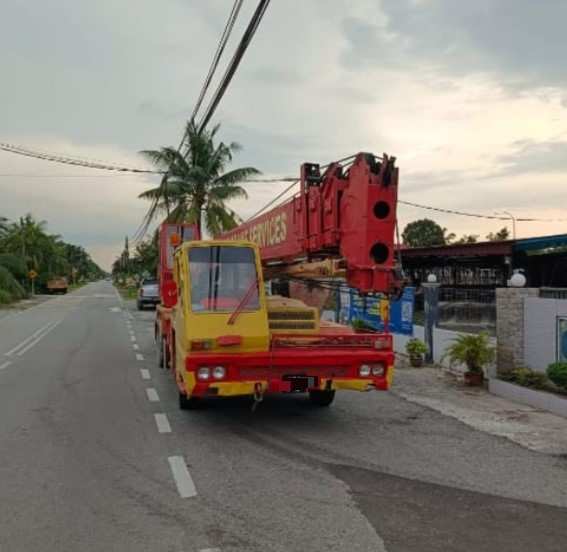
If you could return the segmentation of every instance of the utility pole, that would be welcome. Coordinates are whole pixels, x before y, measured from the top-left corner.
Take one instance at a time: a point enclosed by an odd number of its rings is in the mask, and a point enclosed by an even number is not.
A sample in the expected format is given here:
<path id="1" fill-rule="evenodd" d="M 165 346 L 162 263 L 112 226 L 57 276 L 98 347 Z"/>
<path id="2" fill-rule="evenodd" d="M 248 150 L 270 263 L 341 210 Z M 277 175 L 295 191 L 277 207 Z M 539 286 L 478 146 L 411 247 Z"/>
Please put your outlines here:
<path id="1" fill-rule="evenodd" d="M 21 240 L 22 242 L 22 256 L 24 263 L 26 273 L 27 272 L 28 266 L 26 257 L 25 238 L 25 229 L 23 217 L 20 217 Z M 27 279 L 23 281 L 24 287 L 25 288 L 27 288 L 26 283 L 27 283 Z M 32 296 L 33 294 L 34 290 L 33 283 L 33 279 L 32 281 Z"/>
<path id="2" fill-rule="evenodd" d="M 25 244 L 25 230 L 23 217 L 20 217 L 21 234 L 22 242 L 22 254 L 23 258 L 26 263 L 26 269 L 27 267 L 26 255 Z"/>

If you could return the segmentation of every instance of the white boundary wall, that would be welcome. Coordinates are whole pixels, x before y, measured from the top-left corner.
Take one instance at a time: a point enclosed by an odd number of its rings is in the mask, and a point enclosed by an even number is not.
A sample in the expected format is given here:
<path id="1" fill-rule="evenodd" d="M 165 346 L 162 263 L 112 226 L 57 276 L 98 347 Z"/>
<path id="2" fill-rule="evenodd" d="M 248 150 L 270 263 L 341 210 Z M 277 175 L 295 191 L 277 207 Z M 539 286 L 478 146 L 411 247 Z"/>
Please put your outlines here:
<path id="1" fill-rule="evenodd" d="M 433 360 L 435 364 L 442 366 L 447 369 L 451 369 L 462 373 L 466 369 L 462 366 L 450 366 L 449 359 L 445 359 L 442 363 L 441 359 L 447 346 L 451 344 L 453 339 L 457 337 L 458 332 L 451 331 L 438 328 L 433 328 Z M 406 354 L 405 349 L 405 345 L 411 336 L 394 334 L 394 349 L 396 353 Z M 424 340 L 424 326 L 413 325 L 413 336 L 418 338 Z M 484 373 L 489 377 L 495 376 L 495 365 L 491 365 Z M 494 337 L 491 341 L 494 346 L 496 345 L 496 340 Z"/>

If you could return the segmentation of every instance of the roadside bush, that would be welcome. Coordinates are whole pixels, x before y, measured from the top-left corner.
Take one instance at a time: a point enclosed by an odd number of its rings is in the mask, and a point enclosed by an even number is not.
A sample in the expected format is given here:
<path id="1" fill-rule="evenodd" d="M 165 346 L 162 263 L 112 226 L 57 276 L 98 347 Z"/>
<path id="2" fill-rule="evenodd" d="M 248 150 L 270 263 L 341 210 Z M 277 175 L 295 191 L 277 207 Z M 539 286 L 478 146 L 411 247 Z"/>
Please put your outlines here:
<path id="1" fill-rule="evenodd" d="M 509 382 L 526 387 L 536 389 L 542 389 L 546 388 L 547 376 L 545 373 L 535 371 L 530 366 L 519 366 L 507 373 L 504 378 Z"/>
<path id="2" fill-rule="evenodd" d="M 16 300 L 22 299 L 26 297 L 26 293 L 24 289 L 17 280 L 9 269 L 0 264 L 0 290 L 3 294 L 0 298 L 0 303 L 10 303 Z M 4 261 L 1 258 L 0 261 Z"/>
<path id="3" fill-rule="evenodd" d="M 7 304 L 11 303 L 13 299 L 12 295 L 8 292 L 0 289 L 0 305 Z"/>
<path id="4" fill-rule="evenodd" d="M 551 363 L 547 368 L 547 377 L 558 387 L 567 390 L 567 363 L 563 362 Z"/>

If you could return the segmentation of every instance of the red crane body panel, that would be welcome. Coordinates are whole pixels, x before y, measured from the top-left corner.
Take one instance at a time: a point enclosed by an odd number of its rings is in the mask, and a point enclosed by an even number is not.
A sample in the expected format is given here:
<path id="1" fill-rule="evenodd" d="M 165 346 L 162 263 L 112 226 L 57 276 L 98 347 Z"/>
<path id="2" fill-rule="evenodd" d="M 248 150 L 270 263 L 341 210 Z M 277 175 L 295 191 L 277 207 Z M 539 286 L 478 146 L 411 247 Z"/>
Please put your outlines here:
<path id="1" fill-rule="evenodd" d="M 161 303 L 165 305 L 166 301 L 164 296 L 166 283 L 173 280 L 173 254 L 176 247 L 171 241 L 171 235 L 176 234 L 179 236 L 180 244 L 188 241 L 199 240 L 199 233 L 197 225 L 193 223 L 164 223 L 159 228 L 158 242 L 159 246 L 158 283 Z"/>
<path id="2" fill-rule="evenodd" d="M 402 284 L 395 270 L 394 248 L 398 189 L 398 170 L 394 165 L 395 159 L 385 155 L 381 158 L 361 152 L 348 167 L 338 163 L 330 164 L 325 172 L 321 174 L 319 164 L 306 163 L 301 166 L 300 193 L 278 207 L 221 235 L 223 239 L 256 241 L 260 247 L 262 260 L 265 264 L 290 263 L 309 260 L 343 259 L 346 264 L 346 276 L 348 285 L 364 292 L 397 292 Z"/>

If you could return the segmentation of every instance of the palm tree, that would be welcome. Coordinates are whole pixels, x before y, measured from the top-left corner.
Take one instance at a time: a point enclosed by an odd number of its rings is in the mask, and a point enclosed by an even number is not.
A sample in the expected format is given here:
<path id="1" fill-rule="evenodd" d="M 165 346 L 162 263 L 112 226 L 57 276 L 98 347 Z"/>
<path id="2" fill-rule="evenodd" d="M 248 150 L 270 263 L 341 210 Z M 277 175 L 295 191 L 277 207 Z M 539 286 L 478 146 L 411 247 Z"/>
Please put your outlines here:
<path id="1" fill-rule="evenodd" d="M 206 230 L 213 236 L 236 227 L 240 220 L 236 213 L 228 208 L 225 203 L 233 199 L 247 198 L 247 192 L 238 184 L 261 172 L 254 167 L 245 167 L 225 172 L 235 153 L 241 150 L 241 145 L 235 142 L 228 144 L 222 142 L 215 146 L 214 140 L 221 125 L 216 126 L 210 131 L 198 131 L 194 122 L 190 121 L 187 125 L 183 145 L 187 153 L 184 154 L 172 147 L 164 147 L 157 150 L 147 150 L 140 152 L 149 158 L 165 175 L 160 186 L 142 193 L 139 197 L 153 202 L 146 217 L 146 228 L 159 213 L 166 213 L 168 222 L 184 222 L 197 223 L 201 231 L 201 218 L 204 213 L 204 222 Z"/>
<path id="2" fill-rule="evenodd" d="M 25 278 L 25 264 L 22 258 L 17 255 L 9 253 L 0 253 L 0 304 L 4 303 L 8 303 L 15 299 L 23 299 L 26 295 L 24 288 L 18 281 L 18 277 Z"/>
<path id="3" fill-rule="evenodd" d="M 0 216 L 0 238 L 6 236 L 9 231 L 11 227 L 11 225 L 9 219 L 3 216 Z"/>
<path id="4" fill-rule="evenodd" d="M 134 257 L 132 260 L 135 271 L 140 274 L 147 273 L 154 276 L 157 272 L 158 250 L 157 232 L 156 236 L 145 241 L 140 242 L 136 246 Z"/>

